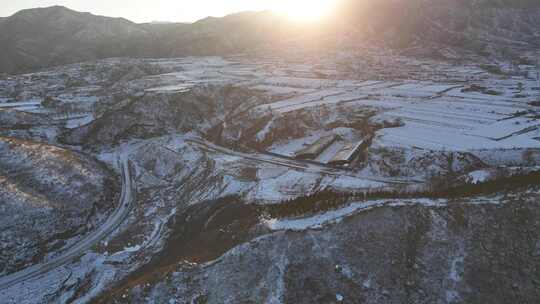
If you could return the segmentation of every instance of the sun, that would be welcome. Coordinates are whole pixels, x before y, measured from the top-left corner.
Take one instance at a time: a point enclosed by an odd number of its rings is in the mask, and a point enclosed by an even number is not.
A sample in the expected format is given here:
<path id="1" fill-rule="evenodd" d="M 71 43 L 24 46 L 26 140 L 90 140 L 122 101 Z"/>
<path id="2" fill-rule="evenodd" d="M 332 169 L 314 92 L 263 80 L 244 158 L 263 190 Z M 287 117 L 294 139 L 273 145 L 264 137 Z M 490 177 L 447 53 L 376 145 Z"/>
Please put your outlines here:
<path id="1" fill-rule="evenodd" d="M 318 21 L 322 19 L 330 13 L 336 6 L 337 0 L 287 0 L 285 1 L 279 1 L 275 10 L 285 15 L 293 20 L 303 22 Z"/>

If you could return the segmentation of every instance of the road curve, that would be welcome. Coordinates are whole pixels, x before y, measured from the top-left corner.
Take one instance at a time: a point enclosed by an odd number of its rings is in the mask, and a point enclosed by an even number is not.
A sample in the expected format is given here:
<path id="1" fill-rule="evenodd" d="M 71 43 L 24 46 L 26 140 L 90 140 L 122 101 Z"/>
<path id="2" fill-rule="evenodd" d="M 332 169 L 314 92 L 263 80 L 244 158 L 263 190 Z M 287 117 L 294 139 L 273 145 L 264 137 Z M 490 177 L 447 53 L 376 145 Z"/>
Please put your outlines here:
<path id="1" fill-rule="evenodd" d="M 123 157 L 118 160 L 121 168 L 122 184 L 121 196 L 118 205 L 106 222 L 93 232 L 86 236 L 82 240 L 71 247 L 65 252 L 49 261 L 28 267 L 18 272 L 7 275 L 0 278 L 0 290 L 6 289 L 12 286 L 34 278 L 70 262 L 79 257 L 115 230 L 125 219 L 133 207 L 134 190 L 129 169 L 129 162 L 127 158 Z"/>

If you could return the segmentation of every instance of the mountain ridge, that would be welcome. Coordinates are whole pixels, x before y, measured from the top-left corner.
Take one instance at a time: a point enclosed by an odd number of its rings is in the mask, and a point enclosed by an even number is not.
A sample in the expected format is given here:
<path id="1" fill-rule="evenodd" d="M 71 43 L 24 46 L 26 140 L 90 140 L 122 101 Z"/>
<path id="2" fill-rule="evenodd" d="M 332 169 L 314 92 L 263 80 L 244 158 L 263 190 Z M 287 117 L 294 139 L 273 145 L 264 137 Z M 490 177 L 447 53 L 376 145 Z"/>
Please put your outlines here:
<path id="1" fill-rule="evenodd" d="M 225 55 L 259 49 L 269 45 L 279 48 L 284 41 L 290 41 L 320 30 L 320 35 L 311 39 L 328 48 L 340 48 L 333 38 L 344 37 L 351 42 L 374 39 L 396 48 L 435 44 L 460 48 L 488 55 L 501 53 L 499 46 L 522 47 L 540 47 L 540 18 L 535 18 L 540 12 L 540 2 L 525 0 L 516 2 L 501 0 L 460 1 L 438 0 L 432 1 L 416 0 L 361 2 L 349 0 L 345 2 L 326 25 L 310 28 L 293 23 L 284 17 L 268 11 L 235 13 L 224 17 L 208 17 L 192 23 L 169 23 L 165 24 L 135 23 L 126 19 L 100 16 L 85 12 L 79 12 L 60 6 L 22 10 L 9 17 L 0 18 L 0 44 L 6 47 L 0 55 L 0 73 L 12 74 L 28 72 L 52 66 L 113 57 L 167 57 Z M 296 45 L 301 47 L 310 44 L 300 39 Z"/>
<path id="2" fill-rule="evenodd" d="M 123 18 L 112 18 L 74 11 L 62 6 L 23 10 L 0 21 L 0 42 L 5 48 L 0 57 L 0 73 L 21 73 L 51 66 L 112 57 L 164 57 L 194 55 L 212 55 L 229 53 L 265 40 L 274 35 L 258 35 L 258 33 L 275 31 L 274 23 L 280 23 L 277 16 L 265 12 L 255 13 L 251 12 L 234 14 L 221 18 L 207 18 L 191 24 L 182 23 L 162 24 L 138 24 Z"/>

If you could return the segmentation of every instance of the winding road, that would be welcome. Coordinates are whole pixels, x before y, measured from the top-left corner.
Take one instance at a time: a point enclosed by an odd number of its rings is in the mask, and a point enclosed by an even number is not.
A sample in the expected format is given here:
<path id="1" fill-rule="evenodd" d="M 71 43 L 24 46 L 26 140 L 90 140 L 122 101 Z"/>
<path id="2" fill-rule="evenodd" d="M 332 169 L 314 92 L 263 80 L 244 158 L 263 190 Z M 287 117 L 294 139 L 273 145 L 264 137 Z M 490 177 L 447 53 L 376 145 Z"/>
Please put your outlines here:
<path id="1" fill-rule="evenodd" d="M 78 258 L 91 248 L 113 232 L 125 219 L 133 207 L 134 193 L 129 167 L 129 162 L 127 158 L 121 157 L 119 161 L 122 173 L 122 187 L 121 196 L 117 207 L 104 224 L 77 243 L 58 256 L 46 262 L 28 267 L 18 272 L 10 274 L 6 276 L 0 277 L 0 290 L 6 289 L 12 286 L 34 278 L 61 266 L 69 263 Z"/>
<path id="2" fill-rule="evenodd" d="M 58 256 L 50 260 L 43 263 L 31 266 L 20 271 L 0 278 L 0 290 L 5 290 L 15 285 L 35 278 L 59 267 L 67 264 L 78 258 L 113 232 L 125 219 L 133 207 L 134 193 L 129 167 L 129 160 L 125 157 L 119 157 L 119 164 L 121 168 L 122 178 L 122 188 L 120 200 L 117 207 L 104 224 L 77 243 Z M 275 155 L 261 154 L 251 154 L 235 151 L 219 146 L 198 138 L 190 138 L 187 141 L 204 149 L 235 156 L 249 160 L 283 166 L 302 171 L 318 173 L 334 176 L 346 176 L 393 184 L 407 184 L 411 182 L 404 181 L 360 176 L 356 175 L 349 171 L 335 168 L 331 168 L 311 163 L 306 163 L 284 157 L 276 157 Z"/>

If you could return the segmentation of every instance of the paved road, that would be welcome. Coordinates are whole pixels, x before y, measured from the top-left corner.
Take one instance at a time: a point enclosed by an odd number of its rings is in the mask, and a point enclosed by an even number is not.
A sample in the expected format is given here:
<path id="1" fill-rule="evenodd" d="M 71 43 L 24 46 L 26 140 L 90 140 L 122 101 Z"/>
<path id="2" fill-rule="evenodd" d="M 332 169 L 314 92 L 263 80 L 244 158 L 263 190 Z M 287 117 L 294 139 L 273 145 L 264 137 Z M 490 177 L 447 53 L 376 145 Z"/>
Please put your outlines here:
<path id="1" fill-rule="evenodd" d="M 404 185 L 421 183 L 421 181 L 411 180 L 390 179 L 381 177 L 364 176 L 362 175 L 356 174 L 352 171 L 343 169 L 329 167 L 324 165 L 320 165 L 310 162 L 305 162 L 286 157 L 279 157 L 275 155 L 259 153 L 243 153 L 219 146 L 199 138 L 190 138 L 185 141 L 194 144 L 202 148 L 207 150 L 235 156 L 245 159 L 254 161 L 267 163 L 275 165 L 287 167 L 306 172 L 316 173 L 339 177 L 340 176 L 345 176 L 354 178 L 389 184 L 399 184 Z"/>
<path id="2" fill-rule="evenodd" d="M 125 219 L 131 210 L 133 206 L 134 191 L 129 169 L 129 164 L 127 158 L 121 158 L 119 161 L 121 166 L 122 174 L 122 190 L 120 200 L 117 207 L 107 221 L 96 230 L 87 236 L 79 242 L 71 247 L 65 252 L 51 260 L 44 263 L 28 267 L 23 270 L 0 278 L 0 290 L 6 289 L 16 284 L 32 279 L 60 266 L 67 264 L 76 259 L 97 244 L 115 230 Z"/>

